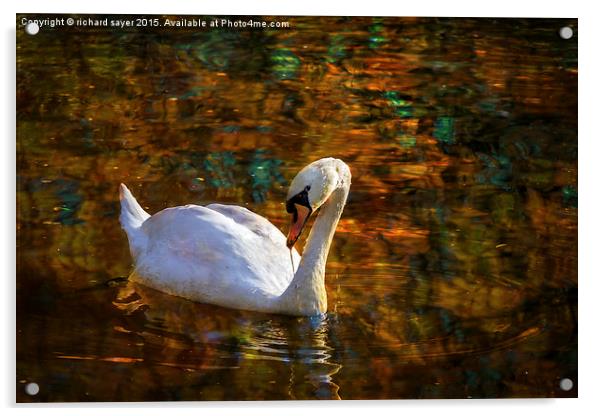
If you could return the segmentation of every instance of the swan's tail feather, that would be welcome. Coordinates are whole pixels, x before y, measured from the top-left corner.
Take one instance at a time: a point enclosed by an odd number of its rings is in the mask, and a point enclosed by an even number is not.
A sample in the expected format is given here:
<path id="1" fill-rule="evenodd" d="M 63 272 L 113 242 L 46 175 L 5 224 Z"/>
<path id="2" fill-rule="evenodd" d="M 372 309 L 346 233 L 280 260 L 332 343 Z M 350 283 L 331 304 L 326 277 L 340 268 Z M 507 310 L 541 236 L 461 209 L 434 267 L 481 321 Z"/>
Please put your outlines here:
<path id="1" fill-rule="evenodd" d="M 139 253 L 144 247 L 146 244 L 146 238 L 140 228 L 144 221 L 150 217 L 148 213 L 144 211 L 129 190 L 124 184 L 121 184 L 119 193 L 121 205 L 120 221 L 123 229 L 126 231 L 130 245 L 130 249 L 133 257 L 136 258 Z"/>

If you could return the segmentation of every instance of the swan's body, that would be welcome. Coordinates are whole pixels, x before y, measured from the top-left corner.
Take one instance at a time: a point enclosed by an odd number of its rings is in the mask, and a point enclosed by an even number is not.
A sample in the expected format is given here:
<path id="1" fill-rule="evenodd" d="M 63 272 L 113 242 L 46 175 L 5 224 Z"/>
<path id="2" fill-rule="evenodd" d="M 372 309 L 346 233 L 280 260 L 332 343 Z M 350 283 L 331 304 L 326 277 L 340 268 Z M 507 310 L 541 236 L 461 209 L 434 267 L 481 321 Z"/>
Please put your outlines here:
<path id="1" fill-rule="evenodd" d="M 294 211 L 295 241 L 311 211 L 323 205 L 308 239 L 302 259 L 281 231 L 264 218 L 242 207 L 214 204 L 205 207 L 193 205 L 165 209 L 151 217 L 142 209 L 125 185 L 121 184 L 120 195 L 122 209 L 120 221 L 127 234 L 135 267 L 130 279 L 159 290 L 195 301 L 233 308 L 296 315 L 312 315 L 326 312 L 327 303 L 324 276 L 326 260 L 331 241 L 346 200 L 351 177 L 348 167 L 340 160 L 328 158 L 311 163 L 299 173 L 291 185 L 288 199 Z M 306 205 L 297 202 L 300 195 L 305 195 Z M 304 218 L 304 205 L 309 212 Z M 301 214 L 298 219 L 297 206 Z"/>

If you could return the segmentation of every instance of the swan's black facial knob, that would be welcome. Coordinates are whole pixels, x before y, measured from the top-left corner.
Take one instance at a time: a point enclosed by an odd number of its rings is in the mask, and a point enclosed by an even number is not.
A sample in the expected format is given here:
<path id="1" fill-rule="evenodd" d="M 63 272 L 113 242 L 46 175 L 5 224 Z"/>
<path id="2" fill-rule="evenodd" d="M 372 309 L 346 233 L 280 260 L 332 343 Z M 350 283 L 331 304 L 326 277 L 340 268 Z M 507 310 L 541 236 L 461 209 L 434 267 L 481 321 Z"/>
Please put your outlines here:
<path id="1" fill-rule="evenodd" d="M 288 213 L 294 214 L 295 209 L 294 206 L 296 204 L 304 206 L 311 210 L 311 205 L 309 201 L 308 192 L 312 188 L 308 185 L 299 193 L 289 199 L 286 203 L 286 209 Z"/>

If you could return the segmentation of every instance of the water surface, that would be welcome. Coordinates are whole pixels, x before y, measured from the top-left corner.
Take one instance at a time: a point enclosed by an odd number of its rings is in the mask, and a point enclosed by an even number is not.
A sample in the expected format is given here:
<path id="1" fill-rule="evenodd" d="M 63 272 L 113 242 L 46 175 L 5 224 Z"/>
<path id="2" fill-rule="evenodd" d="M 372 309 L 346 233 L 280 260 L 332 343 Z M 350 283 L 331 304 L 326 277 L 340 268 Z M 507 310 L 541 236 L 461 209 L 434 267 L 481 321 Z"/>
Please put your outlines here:
<path id="1" fill-rule="evenodd" d="M 530 19 L 320 18 L 290 17 L 291 29 L 254 30 L 106 30 L 48 29 L 35 36 L 17 33 L 17 401 L 91 401 L 577 397 L 577 40 L 561 40 L 556 31 L 565 24 L 577 28 L 576 20 Z M 350 195 L 330 252 L 326 274 L 329 308 L 325 317 L 295 318 L 234 310 L 189 302 L 126 281 L 131 262 L 126 236 L 119 227 L 118 184 L 124 181 L 149 213 L 180 204 L 236 203 L 261 214 L 285 232 L 288 220 L 284 205 L 288 183 L 305 164 L 328 155 L 347 161 L 354 176 Z M 29 398 L 22 387 L 32 380 L 40 385 L 40 394 Z M 572 391 L 562 392 L 558 382 L 567 376 L 576 383 Z"/>

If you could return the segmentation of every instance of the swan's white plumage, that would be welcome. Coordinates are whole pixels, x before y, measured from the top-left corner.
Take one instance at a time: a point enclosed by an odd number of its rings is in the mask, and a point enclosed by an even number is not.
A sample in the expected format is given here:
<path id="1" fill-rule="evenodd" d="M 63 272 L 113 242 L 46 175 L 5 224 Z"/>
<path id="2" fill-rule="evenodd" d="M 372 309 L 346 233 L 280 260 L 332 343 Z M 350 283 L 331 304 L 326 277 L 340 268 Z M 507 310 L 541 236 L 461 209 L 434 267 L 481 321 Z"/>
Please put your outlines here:
<path id="1" fill-rule="evenodd" d="M 197 301 L 244 309 L 259 309 L 272 303 L 288 286 L 293 277 L 293 272 L 285 236 L 270 222 L 242 207 L 213 204 L 206 207 L 193 205 L 165 209 L 144 221 L 139 228 L 125 228 L 130 241 L 147 243 L 144 247 L 139 247 L 134 258 L 136 266 L 131 279 L 162 291 Z M 295 249 L 292 259 L 297 269 L 300 257 Z"/>
<path id="2" fill-rule="evenodd" d="M 284 234 L 266 219 L 243 207 L 215 204 L 205 206 L 189 205 L 165 209 L 151 217 L 143 210 L 125 185 L 121 184 L 120 195 L 122 209 L 120 220 L 128 238 L 135 267 L 130 279 L 164 292 L 196 301 L 234 308 L 299 315 L 309 315 L 326 311 L 326 294 L 324 284 L 324 268 L 331 240 L 347 196 L 351 177 L 348 167 L 340 160 L 329 158 L 314 162 L 297 175 L 294 181 L 300 186 L 306 182 L 320 191 L 321 201 L 311 205 L 316 208 L 323 203 L 325 207 L 316 220 L 314 228 L 319 231 L 311 233 L 306 247 L 307 257 L 303 264 L 297 251 L 293 247 L 292 254 L 294 270 Z M 331 194 L 336 196 L 333 201 L 328 200 Z"/>
<path id="3" fill-rule="evenodd" d="M 132 257 L 136 259 L 140 253 L 140 252 L 144 250 L 147 244 L 147 238 L 144 233 L 138 232 L 141 226 L 150 216 L 138 203 L 129 190 L 124 184 L 120 185 L 119 193 L 121 204 L 121 209 L 120 220 L 122 227 L 127 233 Z"/>

